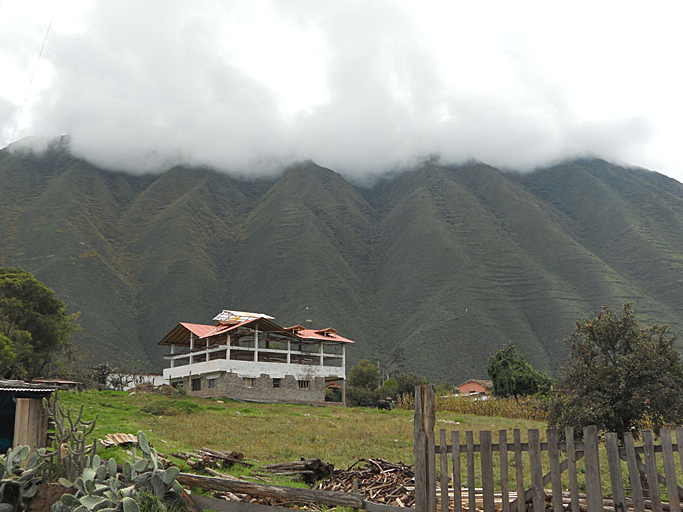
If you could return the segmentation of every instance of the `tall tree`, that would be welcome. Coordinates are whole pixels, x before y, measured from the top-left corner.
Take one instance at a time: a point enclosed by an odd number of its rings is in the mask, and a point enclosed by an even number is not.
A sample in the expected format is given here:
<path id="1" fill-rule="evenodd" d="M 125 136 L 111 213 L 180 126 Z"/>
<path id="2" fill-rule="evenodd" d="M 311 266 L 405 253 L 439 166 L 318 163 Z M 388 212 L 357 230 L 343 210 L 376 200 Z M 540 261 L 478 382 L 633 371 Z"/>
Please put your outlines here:
<path id="1" fill-rule="evenodd" d="M 620 435 L 632 428 L 639 429 L 647 422 L 658 428 L 667 423 L 679 424 L 683 419 L 683 365 L 680 355 L 673 345 L 678 336 L 670 333 L 668 325 L 654 325 L 645 329 L 639 329 L 632 304 L 626 303 L 619 314 L 605 305 L 596 317 L 577 323 L 575 332 L 565 341 L 571 350 L 570 358 L 554 389 L 550 412 L 550 425 L 557 427 L 572 426 L 579 429 L 593 423 L 603 430 L 614 431 Z"/>
<path id="2" fill-rule="evenodd" d="M 551 381 L 548 376 L 535 370 L 526 360 L 524 356 L 518 355 L 514 344 L 511 340 L 504 348 L 500 350 L 489 359 L 487 367 L 487 373 L 493 384 L 493 392 L 495 396 L 506 397 L 513 396 L 516 400 L 520 396 L 531 395 L 549 389 Z"/>
<path id="3" fill-rule="evenodd" d="M 53 291 L 35 278 L 32 274 L 16 268 L 0 268 L 0 370 L 5 378 L 33 378 L 39 375 L 57 352 L 66 347 L 72 334 L 78 328 L 75 323 L 76 315 L 67 315 L 63 302 L 56 298 Z"/>

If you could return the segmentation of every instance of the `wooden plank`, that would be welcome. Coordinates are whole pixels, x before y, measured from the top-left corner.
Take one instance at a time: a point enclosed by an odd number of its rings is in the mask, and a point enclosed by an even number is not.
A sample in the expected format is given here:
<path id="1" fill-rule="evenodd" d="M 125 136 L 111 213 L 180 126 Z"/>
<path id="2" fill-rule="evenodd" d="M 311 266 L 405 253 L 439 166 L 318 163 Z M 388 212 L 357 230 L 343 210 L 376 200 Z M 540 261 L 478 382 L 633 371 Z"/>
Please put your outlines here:
<path id="1" fill-rule="evenodd" d="M 13 446 L 23 445 L 28 446 L 32 450 L 36 447 L 45 447 L 46 443 L 47 432 L 42 398 L 17 398 L 16 401 Z"/>
<path id="2" fill-rule="evenodd" d="M 660 430 L 660 434 L 662 445 L 662 451 L 664 463 L 664 470 L 666 481 L 666 485 L 670 508 L 670 512 L 680 512 L 680 503 L 677 486 L 675 465 L 673 451 L 671 431 L 667 427 Z"/>
<path id="3" fill-rule="evenodd" d="M 494 505 L 494 492 L 493 469 L 493 463 L 492 440 L 491 431 L 486 430 L 479 432 L 479 439 L 481 447 L 482 489 L 483 487 L 483 502 L 484 512 L 495 512 Z"/>
<path id="4" fill-rule="evenodd" d="M 428 472 L 428 476 L 427 503 L 429 512 L 437 512 L 436 485 L 436 473 L 435 450 L 435 434 L 433 430 L 428 432 L 428 464 L 427 468 Z"/>
<path id="5" fill-rule="evenodd" d="M 676 448 L 679 454 L 679 459 L 681 467 L 681 471 L 683 474 L 683 427 L 676 427 L 675 430 L 677 443 Z M 679 490 L 679 492 L 679 498 L 681 495 Z"/>
<path id="6" fill-rule="evenodd" d="M 414 434 L 414 465 L 415 491 L 415 507 L 417 512 L 428 512 L 427 499 L 427 437 L 423 412 L 423 405 L 425 390 L 425 386 L 415 386 Z"/>
<path id="7" fill-rule="evenodd" d="M 641 432 L 645 457 L 646 471 L 650 493 L 650 499 L 653 504 L 653 512 L 662 512 L 662 506 L 661 495 L 659 487 L 657 468 L 654 446 L 653 434 L 651 430 L 648 429 Z"/>
<path id="8" fill-rule="evenodd" d="M 453 473 L 454 505 L 454 512 L 462 512 L 461 477 L 460 437 L 459 431 L 452 431 L 451 434 L 452 455 Z"/>
<path id="9" fill-rule="evenodd" d="M 340 506 L 352 508 L 363 508 L 363 501 L 361 496 L 348 493 L 285 487 L 283 486 L 267 485 L 243 481 L 181 473 L 177 479 L 181 485 L 189 487 L 198 487 L 203 489 L 212 490 L 226 491 L 260 497 L 275 498 L 283 501 L 305 503 L 315 503 L 334 506 Z"/>
<path id="10" fill-rule="evenodd" d="M 534 512 L 545 512 L 545 497 L 543 487 L 543 476 L 540 441 L 540 433 L 538 429 L 528 429 L 529 454 L 531 474 L 532 503 Z"/>
<path id="11" fill-rule="evenodd" d="M 585 469 L 586 491 L 586 504 L 588 512 L 603 512 L 603 499 L 599 460 L 598 447 L 597 428 L 594 424 L 583 428 L 584 436 L 584 449 Z"/>
<path id="12" fill-rule="evenodd" d="M 605 433 L 605 439 L 612 492 L 614 506 L 615 510 L 625 510 L 625 496 L 623 484 L 623 480 L 621 466 L 621 460 L 619 454 L 618 438 L 617 433 Z"/>
<path id="13" fill-rule="evenodd" d="M 629 472 L 629 480 L 631 487 L 631 495 L 633 504 L 634 512 L 644 512 L 644 501 L 640 477 L 640 472 L 638 468 L 638 462 L 631 432 L 624 432 L 624 442 L 626 459 Z"/>
<path id="14" fill-rule="evenodd" d="M 569 481 L 571 512 L 580 512 L 580 508 L 578 488 L 578 480 L 576 464 L 577 459 L 576 455 L 574 435 L 574 431 L 573 427 L 566 427 L 565 432 L 565 442 L 567 454 L 567 466 Z"/>
<path id="15" fill-rule="evenodd" d="M 639 460 L 637 447 L 635 447 L 637 468 L 642 475 L 647 476 L 647 468 L 646 464 Z M 659 484 L 666 485 L 666 478 L 657 472 L 656 476 Z M 677 486 L 678 491 L 679 499 L 683 498 L 683 487 Z M 626 458 L 625 451 L 620 449 L 620 455 L 624 461 Z M 655 452 L 657 452 L 656 447 L 659 446 L 661 449 L 661 445 L 656 445 L 655 445 Z M 647 503 L 646 501 L 646 509 L 647 507 Z M 664 509 L 668 511 L 668 508 Z"/>
<path id="16" fill-rule="evenodd" d="M 468 475 L 467 479 L 468 487 L 468 507 L 469 511 L 476 511 L 475 486 L 475 471 L 473 431 L 466 431 L 466 443 L 467 465 L 467 469 Z"/>
<path id="17" fill-rule="evenodd" d="M 533 495 L 533 488 L 529 488 L 521 495 L 523 498 L 522 502 L 528 503 L 532 499 Z M 551 482 L 551 475 L 552 474 L 548 473 L 543 476 L 542 480 L 544 489 Z M 560 473 L 566 472 L 568 465 L 568 461 L 564 460 L 560 465 Z M 584 451 L 575 451 L 577 461 L 582 458 Z M 516 509 L 518 500 L 516 497 L 511 503 L 511 508 Z M 583 508 L 584 512 L 585 512 L 585 507 Z"/>
<path id="18" fill-rule="evenodd" d="M 521 442 L 521 434 L 520 429 L 514 429 L 514 446 L 515 456 L 516 478 L 517 500 L 516 498 L 517 512 L 525 512 L 526 508 L 525 500 L 518 498 L 525 495 L 524 477 L 523 460 Z"/>
<path id="19" fill-rule="evenodd" d="M 449 501 L 448 484 L 449 480 L 448 467 L 448 455 L 446 451 L 446 429 L 440 429 L 440 484 L 441 506 L 441 512 L 449 512 Z"/>
<path id="20" fill-rule="evenodd" d="M 508 455 L 507 446 L 507 430 L 499 430 L 499 446 L 500 464 L 501 486 L 501 498 L 502 512 L 510 512 L 509 495 Z"/>
<path id="21" fill-rule="evenodd" d="M 209 496 L 197 495 L 192 495 L 192 500 L 204 510 L 212 510 L 218 512 L 282 512 L 287 509 L 280 506 L 272 506 L 214 498 Z M 380 504 L 369 502 L 363 500 L 361 509 L 370 512 L 410 512 L 416 510 L 413 508 L 407 508 Z"/>
<path id="22" fill-rule="evenodd" d="M 435 445 L 434 431 L 435 425 L 435 390 L 434 385 L 429 384 L 424 386 L 423 415 L 423 421 L 427 436 L 427 490 L 427 512 L 437 512 L 436 487 L 436 470 L 435 453 L 434 449 Z"/>
<path id="23" fill-rule="evenodd" d="M 550 466 L 551 482 L 553 505 L 555 511 L 563 511 L 563 506 L 562 487 L 560 466 L 557 429 L 547 429 L 546 433 L 548 446 L 548 453 Z"/>

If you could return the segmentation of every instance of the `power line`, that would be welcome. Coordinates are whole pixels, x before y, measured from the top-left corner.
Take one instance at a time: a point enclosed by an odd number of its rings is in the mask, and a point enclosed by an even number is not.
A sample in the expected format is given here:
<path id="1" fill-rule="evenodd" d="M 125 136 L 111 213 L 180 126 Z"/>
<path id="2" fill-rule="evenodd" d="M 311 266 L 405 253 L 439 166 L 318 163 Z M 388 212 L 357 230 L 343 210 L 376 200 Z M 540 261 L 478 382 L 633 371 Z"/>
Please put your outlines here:
<path id="1" fill-rule="evenodd" d="M 39 55 L 30 80 L 25 98 L 20 110 L 10 141 L 10 145 L 14 140 L 14 139 L 18 125 L 22 116 L 24 108 L 27 102 L 30 92 L 37 70 L 39 64 L 42 57 L 43 50 L 45 46 L 51 26 L 53 20 L 53 16 L 51 16 L 40 50 Z"/>

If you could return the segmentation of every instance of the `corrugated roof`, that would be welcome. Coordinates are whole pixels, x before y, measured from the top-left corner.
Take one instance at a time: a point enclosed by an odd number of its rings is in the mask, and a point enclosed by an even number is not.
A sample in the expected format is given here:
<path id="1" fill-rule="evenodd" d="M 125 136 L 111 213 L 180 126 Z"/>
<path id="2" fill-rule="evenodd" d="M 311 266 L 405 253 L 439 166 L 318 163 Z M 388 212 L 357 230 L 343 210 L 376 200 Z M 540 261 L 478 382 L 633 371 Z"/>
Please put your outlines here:
<path id="1" fill-rule="evenodd" d="M 0 391 L 23 392 L 27 391 L 48 392 L 52 392 L 56 388 L 47 386 L 40 384 L 28 383 L 24 381 L 18 380 L 0 380 Z"/>

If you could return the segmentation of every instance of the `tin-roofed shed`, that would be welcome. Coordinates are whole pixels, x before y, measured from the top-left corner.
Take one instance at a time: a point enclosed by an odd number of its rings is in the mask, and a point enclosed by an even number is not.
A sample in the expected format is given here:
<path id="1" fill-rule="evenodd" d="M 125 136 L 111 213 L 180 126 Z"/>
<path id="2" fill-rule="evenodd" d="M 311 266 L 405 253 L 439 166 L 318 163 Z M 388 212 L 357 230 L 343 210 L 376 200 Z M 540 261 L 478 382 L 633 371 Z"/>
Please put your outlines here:
<path id="1" fill-rule="evenodd" d="M 43 407 L 43 398 L 49 398 L 56 388 L 42 384 L 28 383 L 18 380 L 0 380 L 0 453 L 4 453 L 12 446 L 24 445 L 41 447 L 45 447 L 47 442 L 48 415 Z"/>

